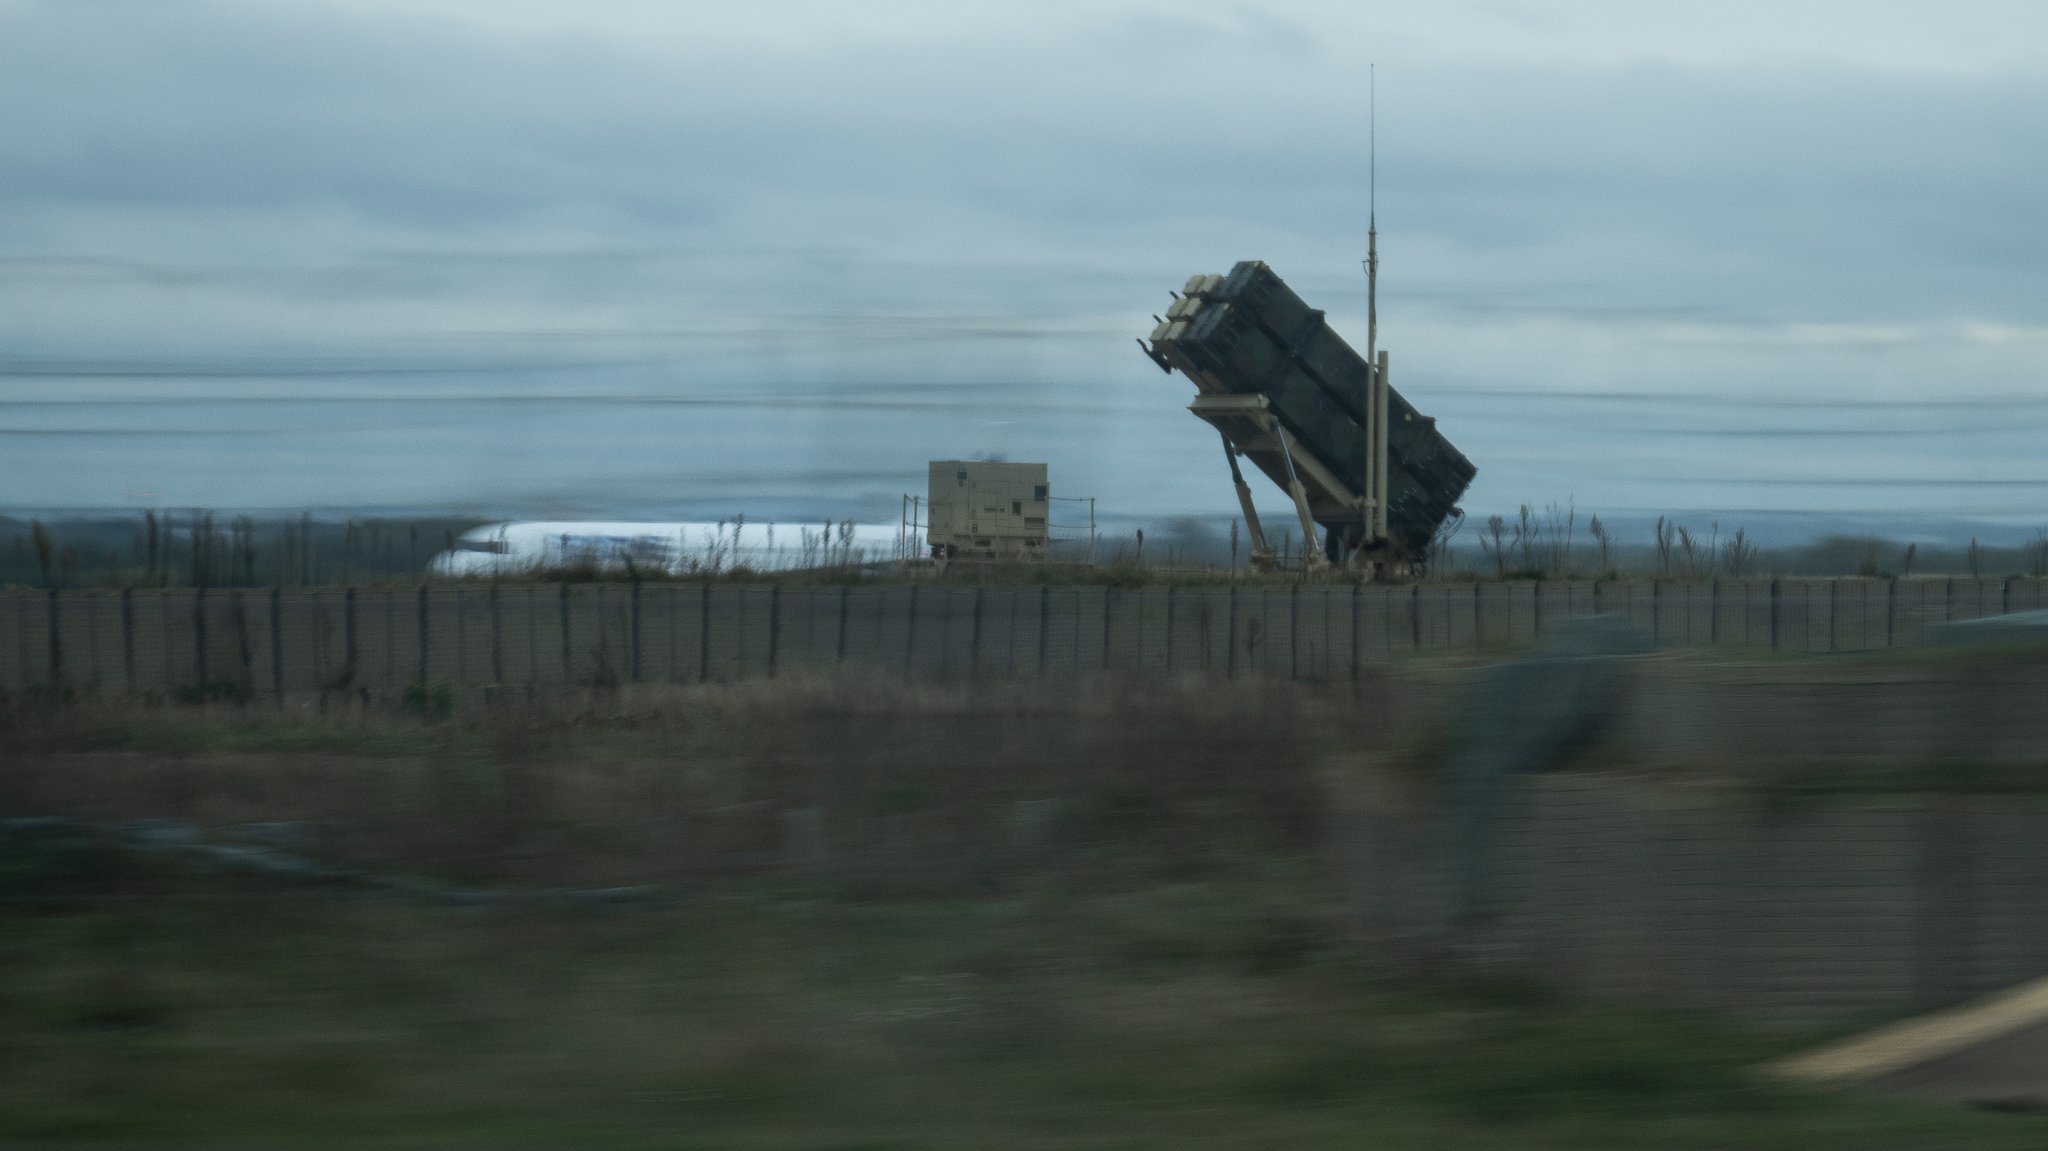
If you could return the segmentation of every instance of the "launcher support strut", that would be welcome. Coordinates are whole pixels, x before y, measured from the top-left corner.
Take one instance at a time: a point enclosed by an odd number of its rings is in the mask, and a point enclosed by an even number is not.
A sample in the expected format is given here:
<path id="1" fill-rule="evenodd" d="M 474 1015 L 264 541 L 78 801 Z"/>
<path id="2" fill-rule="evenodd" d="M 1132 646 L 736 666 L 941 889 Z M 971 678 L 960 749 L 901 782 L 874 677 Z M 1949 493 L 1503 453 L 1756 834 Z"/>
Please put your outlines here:
<path id="1" fill-rule="evenodd" d="M 1236 452 L 1227 435 L 1223 435 L 1219 430 L 1235 489 L 1247 527 L 1251 548 L 1251 560 L 1254 565 L 1263 567 L 1272 561 L 1272 554 L 1267 546 L 1249 488 L 1243 477 L 1236 458 Z"/>
<path id="2" fill-rule="evenodd" d="M 1288 489 L 1296 508 L 1302 530 L 1306 565 L 1309 571 L 1317 571 L 1327 566 L 1327 560 L 1319 543 L 1316 522 L 1311 511 L 1306 490 L 1296 471 L 1289 435 L 1278 420 L 1269 418 L 1279 445 L 1289 481 Z"/>

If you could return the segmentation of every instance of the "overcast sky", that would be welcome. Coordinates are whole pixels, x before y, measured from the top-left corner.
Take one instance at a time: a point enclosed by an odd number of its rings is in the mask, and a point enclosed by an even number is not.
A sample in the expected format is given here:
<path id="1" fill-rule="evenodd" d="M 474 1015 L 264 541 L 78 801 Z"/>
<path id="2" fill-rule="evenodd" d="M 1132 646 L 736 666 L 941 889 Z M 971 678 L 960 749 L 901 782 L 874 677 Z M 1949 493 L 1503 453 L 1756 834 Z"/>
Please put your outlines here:
<path id="1" fill-rule="evenodd" d="M 1055 487 L 1131 516 L 1227 515 L 1233 506 L 1213 433 L 1184 410 L 1193 388 L 1159 373 L 1133 344 L 1187 276 L 1262 258 L 1362 345 L 1369 62 L 1377 62 L 1381 328 L 1398 388 L 1479 466 L 1472 512 L 1572 499 L 1583 509 L 1738 520 L 1773 510 L 2048 521 L 2048 225 L 2048 4 L 2006 3 L 926 3 L 125 2 L 0 0 L 0 506 L 426 507 L 531 513 L 891 516 L 930 458 L 992 453 L 1051 463 Z"/>

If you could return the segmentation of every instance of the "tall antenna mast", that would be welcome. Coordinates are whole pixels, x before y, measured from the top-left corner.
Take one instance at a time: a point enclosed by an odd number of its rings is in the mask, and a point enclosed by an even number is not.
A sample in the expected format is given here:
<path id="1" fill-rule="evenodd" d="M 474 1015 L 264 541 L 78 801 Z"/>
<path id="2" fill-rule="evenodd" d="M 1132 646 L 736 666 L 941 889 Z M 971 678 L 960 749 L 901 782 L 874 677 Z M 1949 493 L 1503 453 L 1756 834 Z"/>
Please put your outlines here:
<path id="1" fill-rule="evenodd" d="M 1376 62 L 1369 65 L 1369 250 L 1365 263 L 1368 279 L 1368 324 L 1366 357 L 1368 364 L 1376 364 L 1376 285 L 1378 261 L 1376 246 Z"/>

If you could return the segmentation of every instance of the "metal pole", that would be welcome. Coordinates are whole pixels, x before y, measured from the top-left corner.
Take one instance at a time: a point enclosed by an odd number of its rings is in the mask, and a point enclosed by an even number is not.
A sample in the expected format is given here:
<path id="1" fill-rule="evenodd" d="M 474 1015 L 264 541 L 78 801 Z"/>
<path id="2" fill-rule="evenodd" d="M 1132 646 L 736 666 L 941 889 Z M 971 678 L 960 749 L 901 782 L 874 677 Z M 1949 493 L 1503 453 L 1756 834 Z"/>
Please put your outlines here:
<path id="1" fill-rule="evenodd" d="M 779 656 L 779 640 L 781 624 L 781 584 L 770 585 L 769 638 L 767 657 L 767 677 L 772 679 L 776 675 Z"/>
<path id="2" fill-rule="evenodd" d="M 1371 437 L 1374 473 L 1373 477 L 1375 502 L 1373 513 L 1376 539 L 1384 540 L 1388 535 L 1390 526 L 1389 489 L 1389 423 L 1390 401 L 1389 358 L 1387 352 L 1381 351 L 1377 354 L 1376 369 L 1373 374 L 1375 403 L 1372 415 L 1374 426 Z"/>

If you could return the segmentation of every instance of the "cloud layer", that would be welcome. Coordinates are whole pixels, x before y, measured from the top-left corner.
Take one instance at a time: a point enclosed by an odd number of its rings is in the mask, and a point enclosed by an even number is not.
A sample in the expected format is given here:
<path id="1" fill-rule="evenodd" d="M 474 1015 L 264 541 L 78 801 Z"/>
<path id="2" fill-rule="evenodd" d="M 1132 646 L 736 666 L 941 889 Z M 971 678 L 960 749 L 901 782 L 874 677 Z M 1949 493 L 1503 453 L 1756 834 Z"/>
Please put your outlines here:
<path id="1" fill-rule="evenodd" d="M 1230 511 L 1211 436 L 1131 343 L 1186 275 L 1263 257 L 1348 331 L 1362 331 L 1368 67 L 1378 62 L 1382 328 L 1402 388 L 1481 466 L 1474 511 L 1576 497 L 1581 506 L 1645 511 L 1828 510 L 2022 518 L 2048 513 L 2038 464 L 2048 312 L 2038 194 L 2048 160 L 2048 15 L 2033 5 L 1733 4 L 1172 5 L 1135 2 L 1036 6 L 552 4 L 0 2 L 0 400 L 0 489 L 12 506 L 109 506 L 140 498 L 223 506 L 365 505 L 885 514 L 931 458 L 990 452 L 1051 461 L 1057 484 L 1139 516 Z"/>

